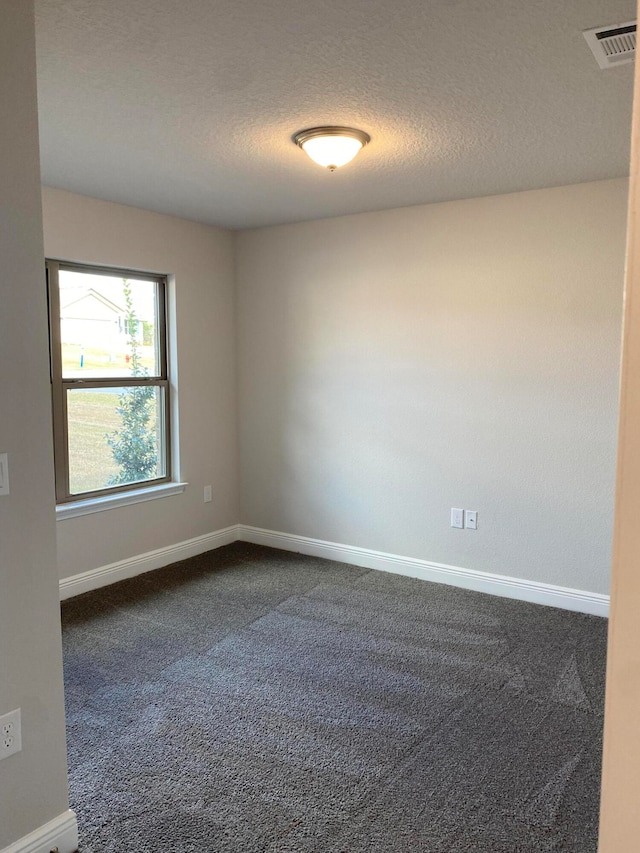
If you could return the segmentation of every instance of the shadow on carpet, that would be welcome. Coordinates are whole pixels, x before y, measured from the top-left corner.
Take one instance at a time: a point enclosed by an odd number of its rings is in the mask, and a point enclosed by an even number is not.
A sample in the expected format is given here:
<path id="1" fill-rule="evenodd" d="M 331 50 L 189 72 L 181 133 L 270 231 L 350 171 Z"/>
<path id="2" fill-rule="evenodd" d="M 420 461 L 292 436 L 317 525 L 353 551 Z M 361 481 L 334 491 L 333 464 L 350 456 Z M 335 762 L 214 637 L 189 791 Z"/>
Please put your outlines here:
<path id="1" fill-rule="evenodd" d="M 605 620 L 242 543 L 238 543 L 73 599 L 62 605 L 71 803 L 79 818 L 81 853 L 378 853 L 596 853 L 606 644 Z"/>

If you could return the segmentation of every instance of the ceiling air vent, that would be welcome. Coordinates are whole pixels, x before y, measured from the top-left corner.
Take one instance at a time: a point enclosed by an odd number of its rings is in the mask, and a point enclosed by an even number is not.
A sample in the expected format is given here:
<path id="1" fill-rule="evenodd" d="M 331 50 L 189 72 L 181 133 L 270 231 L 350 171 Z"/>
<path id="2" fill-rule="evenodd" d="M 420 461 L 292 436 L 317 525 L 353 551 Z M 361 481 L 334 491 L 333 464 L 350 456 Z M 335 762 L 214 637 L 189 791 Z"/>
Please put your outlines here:
<path id="1" fill-rule="evenodd" d="M 637 21 L 632 22 L 605 27 L 600 27 L 584 31 L 583 34 L 599 65 L 602 70 L 633 61 L 635 57 Z"/>

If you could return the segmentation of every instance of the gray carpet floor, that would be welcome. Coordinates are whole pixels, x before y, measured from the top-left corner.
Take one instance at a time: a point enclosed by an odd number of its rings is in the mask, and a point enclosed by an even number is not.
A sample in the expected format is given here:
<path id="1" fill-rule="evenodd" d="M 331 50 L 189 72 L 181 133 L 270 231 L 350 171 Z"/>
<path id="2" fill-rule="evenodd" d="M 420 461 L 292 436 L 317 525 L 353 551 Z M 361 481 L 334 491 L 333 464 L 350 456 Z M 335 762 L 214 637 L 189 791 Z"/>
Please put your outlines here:
<path id="1" fill-rule="evenodd" d="M 78 813 L 82 853 L 405 853 L 592 853 L 596 851 L 606 640 L 604 620 L 241 543 L 70 600 L 63 605 L 64 643 L 71 805 Z"/>

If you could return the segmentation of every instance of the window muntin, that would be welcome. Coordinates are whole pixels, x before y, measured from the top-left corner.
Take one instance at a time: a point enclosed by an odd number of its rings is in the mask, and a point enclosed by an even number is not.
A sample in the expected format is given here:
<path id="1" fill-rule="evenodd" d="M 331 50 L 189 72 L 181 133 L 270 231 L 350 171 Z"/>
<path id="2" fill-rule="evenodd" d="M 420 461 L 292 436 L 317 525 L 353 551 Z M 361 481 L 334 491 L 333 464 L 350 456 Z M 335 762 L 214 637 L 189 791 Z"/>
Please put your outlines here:
<path id="1" fill-rule="evenodd" d="M 57 502 L 61 503 L 115 493 L 138 487 L 170 481 L 169 412 L 169 390 L 166 347 L 166 277 L 124 270 L 89 267 L 47 260 L 50 315 L 50 330 Z"/>

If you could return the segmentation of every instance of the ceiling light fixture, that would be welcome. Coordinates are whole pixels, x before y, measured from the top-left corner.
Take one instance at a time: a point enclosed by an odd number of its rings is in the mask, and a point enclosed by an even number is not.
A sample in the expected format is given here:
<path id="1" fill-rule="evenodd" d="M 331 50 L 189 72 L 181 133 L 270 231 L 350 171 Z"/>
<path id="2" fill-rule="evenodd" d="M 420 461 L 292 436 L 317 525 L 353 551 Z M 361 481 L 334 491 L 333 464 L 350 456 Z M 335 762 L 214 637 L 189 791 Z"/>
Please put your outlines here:
<path id="1" fill-rule="evenodd" d="M 294 134 L 293 140 L 313 161 L 333 172 L 339 167 L 349 163 L 366 144 L 370 141 L 370 137 L 366 132 L 352 128 L 336 126 L 327 126 L 311 128 Z"/>

